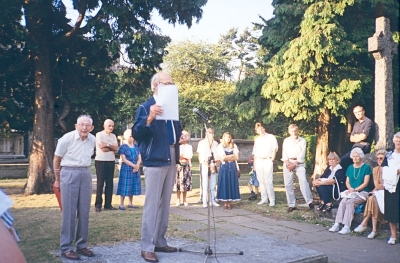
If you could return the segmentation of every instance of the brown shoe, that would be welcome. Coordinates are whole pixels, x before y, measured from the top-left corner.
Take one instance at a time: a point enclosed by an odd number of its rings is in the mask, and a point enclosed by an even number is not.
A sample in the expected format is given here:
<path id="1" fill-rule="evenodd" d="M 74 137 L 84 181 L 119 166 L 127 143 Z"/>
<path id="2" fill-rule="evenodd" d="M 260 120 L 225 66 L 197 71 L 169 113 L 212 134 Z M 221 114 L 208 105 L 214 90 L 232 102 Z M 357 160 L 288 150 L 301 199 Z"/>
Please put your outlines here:
<path id="1" fill-rule="evenodd" d="M 144 260 L 148 262 L 158 262 L 158 259 L 155 253 L 153 252 L 151 252 L 141 251 L 141 255 Z"/>
<path id="2" fill-rule="evenodd" d="M 177 252 L 178 250 L 177 248 L 168 246 L 164 246 L 166 247 L 155 247 L 155 252 L 163 252 L 168 253 Z"/>
<path id="3" fill-rule="evenodd" d="M 289 207 L 287 211 L 288 213 L 292 212 L 298 208 L 294 207 Z"/>
<path id="4" fill-rule="evenodd" d="M 62 253 L 61 255 L 66 258 L 70 260 L 80 260 L 80 256 L 74 251 L 70 250 L 72 251 Z"/>
<path id="5" fill-rule="evenodd" d="M 87 248 L 83 248 L 81 249 L 77 249 L 76 253 L 77 252 L 79 254 L 83 255 L 87 257 L 93 257 L 94 255 L 94 253 L 90 250 Z"/>

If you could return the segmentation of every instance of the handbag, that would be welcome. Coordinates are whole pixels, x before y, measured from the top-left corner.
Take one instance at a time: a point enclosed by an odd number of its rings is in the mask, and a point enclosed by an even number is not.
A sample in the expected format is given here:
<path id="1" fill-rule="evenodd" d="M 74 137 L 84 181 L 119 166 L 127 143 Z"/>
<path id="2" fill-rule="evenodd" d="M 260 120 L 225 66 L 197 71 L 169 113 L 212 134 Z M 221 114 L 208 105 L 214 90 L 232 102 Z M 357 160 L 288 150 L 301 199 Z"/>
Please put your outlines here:
<path id="1" fill-rule="evenodd" d="M 354 192 L 350 193 L 346 193 L 346 191 L 344 191 L 340 193 L 340 197 L 343 198 L 347 198 L 349 199 L 354 198 L 358 195 Z"/>

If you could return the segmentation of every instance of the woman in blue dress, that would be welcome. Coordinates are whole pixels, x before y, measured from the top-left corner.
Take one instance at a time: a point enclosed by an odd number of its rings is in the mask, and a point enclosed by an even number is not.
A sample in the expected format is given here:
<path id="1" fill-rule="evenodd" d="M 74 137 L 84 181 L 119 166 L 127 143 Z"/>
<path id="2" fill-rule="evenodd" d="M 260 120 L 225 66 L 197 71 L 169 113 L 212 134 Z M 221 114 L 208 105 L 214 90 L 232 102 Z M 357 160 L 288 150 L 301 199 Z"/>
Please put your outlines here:
<path id="1" fill-rule="evenodd" d="M 125 143 L 121 145 L 118 152 L 122 161 L 119 177 L 118 187 L 117 191 L 117 195 L 120 195 L 120 201 L 119 210 L 125 210 L 124 201 L 125 197 L 128 196 L 129 200 L 128 208 L 138 208 L 138 206 L 133 206 L 133 195 L 141 195 L 141 182 L 139 170 L 140 169 L 141 157 L 138 147 L 134 142 L 131 129 L 127 129 L 124 133 L 123 137 Z"/>
<path id="2" fill-rule="evenodd" d="M 218 146 L 217 150 L 219 158 L 221 162 L 221 166 L 219 171 L 218 182 L 217 199 L 225 202 L 224 207 L 226 209 L 231 209 L 231 202 L 240 201 L 239 183 L 238 176 L 237 162 L 239 155 L 239 151 L 236 144 L 233 143 L 232 135 L 228 132 L 224 132 L 221 142 Z"/>

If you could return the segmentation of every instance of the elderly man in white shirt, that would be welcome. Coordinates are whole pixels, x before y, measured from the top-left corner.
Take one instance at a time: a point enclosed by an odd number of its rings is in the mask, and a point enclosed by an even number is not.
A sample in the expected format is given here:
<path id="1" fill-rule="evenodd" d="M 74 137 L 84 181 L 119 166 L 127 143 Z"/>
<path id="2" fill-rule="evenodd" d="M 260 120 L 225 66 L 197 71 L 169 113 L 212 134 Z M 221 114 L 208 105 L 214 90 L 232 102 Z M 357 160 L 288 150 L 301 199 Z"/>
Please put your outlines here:
<path id="1" fill-rule="evenodd" d="M 291 212 L 296 209 L 296 200 L 294 192 L 293 183 L 294 179 L 293 174 L 295 172 L 298 178 L 301 192 L 304 198 L 310 209 L 314 208 L 312 195 L 309 184 L 306 177 L 306 173 L 304 161 L 305 157 L 306 149 L 306 140 L 298 135 L 299 132 L 297 125 L 291 124 L 288 129 L 290 136 L 284 140 L 282 148 L 282 159 L 281 159 L 284 163 L 283 168 L 284 182 L 286 191 L 286 195 L 289 208 L 288 207 L 288 212 Z"/>
<path id="2" fill-rule="evenodd" d="M 77 118 L 76 130 L 67 133 L 58 140 L 53 161 L 53 165 L 55 176 L 54 186 L 60 188 L 62 204 L 62 221 L 60 243 L 61 253 L 63 257 L 72 260 L 80 260 L 79 254 L 89 257 L 93 257 L 94 253 L 87 248 L 90 204 L 92 191 L 92 180 L 90 168 L 91 162 L 91 156 L 93 155 L 96 142 L 95 136 L 89 133 L 93 130 L 93 122 L 91 117 L 87 115 L 83 115 Z M 76 253 L 73 249 L 74 236 L 75 237 Z"/>
<path id="3" fill-rule="evenodd" d="M 217 154 L 217 150 L 218 144 L 214 139 L 214 133 L 213 129 L 209 128 L 206 131 L 206 135 L 204 139 L 199 142 L 197 150 L 198 154 L 199 162 L 201 165 L 201 175 L 202 191 L 202 195 L 203 207 L 207 208 L 207 195 L 209 189 L 211 198 L 210 203 L 214 206 L 221 206 L 215 202 L 215 188 L 216 184 L 217 168 L 219 165 L 219 158 Z M 212 161 L 209 160 L 213 153 L 214 160 Z M 210 168 L 210 178 L 207 177 L 209 176 L 208 172 Z"/>
<path id="4" fill-rule="evenodd" d="M 256 123 L 255 128 L 256 133 L 259 135 L 255 140 L 252 155 L 253 153 L 254 159 L 253 168 L 256 173 L 260 186 L 261 200 L 257 205 L 261 205 L 268 202 L 269 197 L 269 206 L 275 206 L 275 196 L 273 182 L 273 161 L 275 157 L 278 150 L 278 144 L 276 139 L 274 135 L 266 133 L 265 129 L 261 123 Z"/>

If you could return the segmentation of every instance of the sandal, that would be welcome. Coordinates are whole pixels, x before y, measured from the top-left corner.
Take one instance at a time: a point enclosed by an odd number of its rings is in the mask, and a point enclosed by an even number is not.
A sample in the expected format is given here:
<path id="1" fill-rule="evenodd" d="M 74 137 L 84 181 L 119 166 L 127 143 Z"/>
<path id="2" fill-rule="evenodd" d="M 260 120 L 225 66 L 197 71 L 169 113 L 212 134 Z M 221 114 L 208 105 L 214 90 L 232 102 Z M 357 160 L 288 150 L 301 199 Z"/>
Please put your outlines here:
<path id="1" fill-rule="evenodd" d="M 229 203 L 227 206 L 228 211 L 229 210 L 231 210 L 231 207 Z"/>
<path id="2" fill-rule="evenodd" d="M 322 203 L 318 205 L 316 209 L 318 211 L 320 211 L 324 209 L 325 208 L 325 204 L 323 203 Z"/>
<path id="3" fill-rule="evenodd" d="M 226 202 L 224 205 L 224 209 L 228 209 L 228 204 Z"/>
<path id="4" fill-rule="evenodd" d="M 333 204 L 329 204 L 331 205 L 326 205 L 324 209 L 321 211 L 325 213 L 326 212 L 328 212 L 332 210 L 333 206 Z"/>

